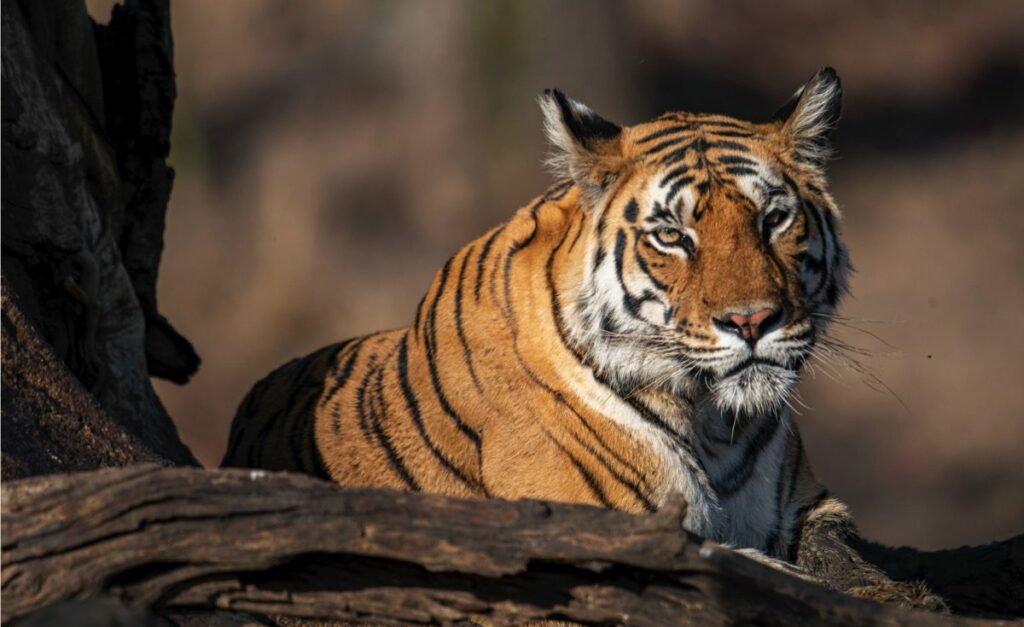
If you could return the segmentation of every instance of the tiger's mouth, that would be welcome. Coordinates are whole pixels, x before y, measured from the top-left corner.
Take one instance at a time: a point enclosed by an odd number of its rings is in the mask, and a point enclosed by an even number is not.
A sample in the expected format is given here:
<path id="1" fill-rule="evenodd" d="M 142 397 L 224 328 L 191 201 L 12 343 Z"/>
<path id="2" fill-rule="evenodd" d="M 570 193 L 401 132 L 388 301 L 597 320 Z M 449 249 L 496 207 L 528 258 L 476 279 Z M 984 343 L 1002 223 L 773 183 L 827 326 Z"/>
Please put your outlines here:
<path id="1" fill-rule="evenodd" d="M 766 366 L 789 370 L 786 365 L 767 358 L 755 356 L 752 355 L 739 363 L 732 366 L 717 376 L 719 380 L 742 374 L 746 370 L 759 366 Z"/>
<path id="2" fill-rule="evenodd" d="M 777 413 L 787 402 L 797 380 L 797 372 L 790 366 L 765 358 L 752 356 L 730 367 L 716 376 L 710 387 L 716 404 L 722 409 L 750 414 Z"/>

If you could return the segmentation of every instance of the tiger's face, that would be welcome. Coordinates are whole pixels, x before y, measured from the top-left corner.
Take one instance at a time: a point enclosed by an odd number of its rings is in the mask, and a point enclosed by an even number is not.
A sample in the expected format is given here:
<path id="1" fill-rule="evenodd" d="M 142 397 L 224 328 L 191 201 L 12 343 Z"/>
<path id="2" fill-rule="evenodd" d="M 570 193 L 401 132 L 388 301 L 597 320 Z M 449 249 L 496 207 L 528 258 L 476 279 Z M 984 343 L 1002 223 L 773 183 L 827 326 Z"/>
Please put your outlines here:
<path id="1" fill-rule="evenodd" d="M 753 415 L 776 412 L 787 402 L 800 370 L 846 287 L 847 254 L 837 231 L 838 212 L 826 189 L 824 173 L 828 135 L 839 114 L 840 86 L 834 71 L 822 70 L 769 123 L 755 124 L 721 116 L 672 113 L 645 124 L 622 129 L 556 92 L 545 103 L 548 131 L 558 152 L 557 166 L 574 179 L 584 195 L 591 237 L 577 303 L 573 340 L 601 373 L 623 392 L 655 388 L 690 397 L 703 389 L 720 409 Z"/>

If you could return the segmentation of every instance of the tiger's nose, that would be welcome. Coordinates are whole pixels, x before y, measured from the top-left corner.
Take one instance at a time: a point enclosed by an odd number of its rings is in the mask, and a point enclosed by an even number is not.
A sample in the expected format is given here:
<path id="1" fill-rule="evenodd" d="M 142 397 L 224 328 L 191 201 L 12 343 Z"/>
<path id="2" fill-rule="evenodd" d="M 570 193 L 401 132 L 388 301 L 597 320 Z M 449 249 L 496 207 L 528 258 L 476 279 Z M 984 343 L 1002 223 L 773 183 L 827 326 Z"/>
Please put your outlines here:
<path id="1" fill-rule="evenodd" d="M 730 312 L 725 314 L 721 317 L 713 320 L 716 327 L 723 331 L 734 334 L 744 339 L 752 346 L 763 336 L 779 326 L 783 317 L 781 308 L 764 308 L 752 313 L 744 313 Z"/>

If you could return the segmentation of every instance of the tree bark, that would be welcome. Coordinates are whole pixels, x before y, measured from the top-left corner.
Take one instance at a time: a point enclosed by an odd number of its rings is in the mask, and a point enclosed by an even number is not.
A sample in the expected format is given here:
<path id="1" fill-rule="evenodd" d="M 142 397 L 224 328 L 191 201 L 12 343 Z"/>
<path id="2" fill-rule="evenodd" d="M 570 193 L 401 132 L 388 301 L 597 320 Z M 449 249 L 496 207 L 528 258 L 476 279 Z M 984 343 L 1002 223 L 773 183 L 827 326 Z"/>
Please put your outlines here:
<path id="1" fill-rule="evenodd" d="M 34 327 L 64 365 L 98 403 L 98 410 L 147 448 L 176 463 L 196 464 L 150 385 L 149 372 L 184 381 L 199 362 L 188 343 L 156 311 L 155 286 L 171 177 L 165 165 L 174 92 L 170 52 L 169 11 L 166 0 L 130 0 L 100 32 L 104 55 L 98 53 L 94 28 L 82 3 L 63 0 L 2 0 L 3 166 L 2 258 L 5 296 L 16 293 L 22 321 Z M 4 457 L 17 456 L 3 468 L 35 472 L 47 470 L 47 456 L 26 463 L 23 453 L 10 450 L 4 438 Z M 21 430 L 4 411 L 4 431 Z M 83 415 L 93 420 L 99 413 L 90 410 Z M 21 367 L 32 368 L 31 360 L 22 360 Z M 67 460 L 49 467 L 60 470 Z"/>
<path id="2" fill-rule="evenodd" d="M 12 620 L 60 599 L 112 595 L 131 605 L 150 606 L 185 623 L 219 610 L 298 619 L 401 623 L 480 621 L 499 626 L 543 619 L 601 623 L 713 625 L 721 624 L 982 625 L 988 621 L 901 609 L 851 598 L 776 571 L 683 531 L 678 503 L 650 516 L 635 516 L 583 506 L 530 501 L 467 500 L 382 490 L 347 490 L 304 476 L 243 470 L 206 471 L 142 466 L 13 481 L 3 487 L 2 620 Z M 1019 601 L 989 595 L 985 607 L 994 611 Z M 989 551 L 1020 554 L 1020 538 Z M 961 578 L 980 576 L 965 570 Z"/>

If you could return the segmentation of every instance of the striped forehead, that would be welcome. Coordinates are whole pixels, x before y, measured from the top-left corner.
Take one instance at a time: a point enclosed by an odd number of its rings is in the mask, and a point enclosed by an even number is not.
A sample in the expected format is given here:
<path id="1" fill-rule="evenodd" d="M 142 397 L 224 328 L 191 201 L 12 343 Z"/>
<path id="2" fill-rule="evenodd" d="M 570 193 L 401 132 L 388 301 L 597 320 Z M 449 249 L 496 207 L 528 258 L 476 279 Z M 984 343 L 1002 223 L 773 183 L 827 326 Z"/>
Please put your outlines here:
<path id="1" fill-rule="evenodd" d="M 756 147 L 730 140 L 714 139 L 693 131 L 682 134 L 678 131 L 671 135 L 671 145 L 651 152 L 646 158 L 649 175 L 644 185 L 644 194 L 650 209 L 647 213 L 647 222 L 678 221 L 682 223 L 699 220 L 706 208 L 703 204 L 709 200 L 712 187 L 745 197 L 755 207 L 764 207 L 786 197 L 788 192 L 783 179 L 759 153 Z"/>

